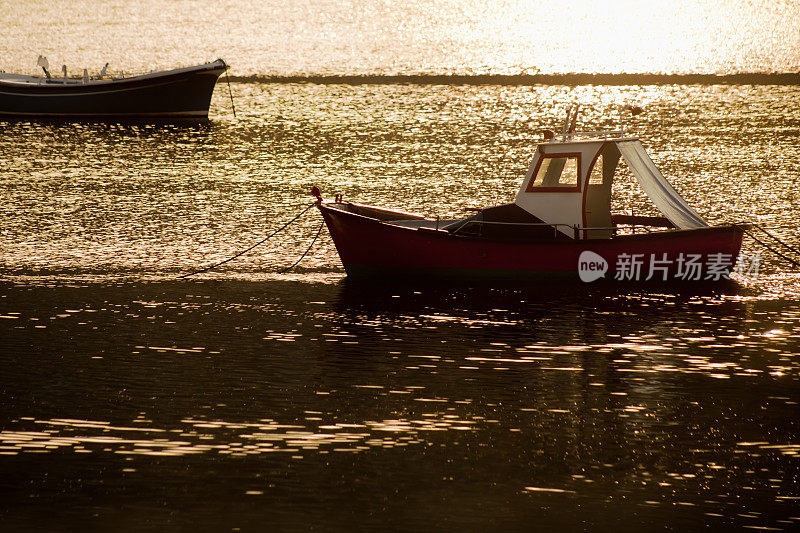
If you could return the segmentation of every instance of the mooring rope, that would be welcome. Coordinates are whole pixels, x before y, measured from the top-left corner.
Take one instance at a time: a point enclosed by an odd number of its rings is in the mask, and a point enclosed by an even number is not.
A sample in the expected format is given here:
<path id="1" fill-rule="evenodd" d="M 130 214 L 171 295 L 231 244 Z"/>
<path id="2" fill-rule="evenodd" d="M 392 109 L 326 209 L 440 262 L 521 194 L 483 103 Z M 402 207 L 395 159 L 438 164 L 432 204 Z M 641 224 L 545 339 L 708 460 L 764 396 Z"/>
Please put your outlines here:
<path id="1" fill-rule="evenodd" d="M 307 255 L 313 246 L 320 234 L 324 225 L 324 221 L 321 222 L 317 231 L 309 246 L 296 262 L 289 267 L 284 269 L 278 272 L 281 274 L 285 273 L 291 270 L 301 262 L 303 258 Z"/>
<path id="2" fill-rule="evenodd" d="M 316 205 L 316 202 L 313 202 L 300 211 L 297 215 L 263 239 L 244 250 L 225 260 L 196 271 L 195 271 L 179 276 L 178 279 L 181 279 L 198 274 L 204 273 L 229 262 L 241 256 L 262 244 L 283 230 L 298 219 L 310 209 Z M 303 254 L 299 260 L 285 271 L 287 271 L 297 265 L 305 256 L 311 248 L 310 245 L 307 251 Z M 313 244 L 321 231 L 323 225 L 321 225 L 312 243 Z"/>
<path id="3" fill-rule="evenodd" d="M 230 82 L 228 71 L 229 71 L 229 67 L 223 60 L 223 64 L 225 64 L 226 69 L 225 73 L 226 75 L 226 80 L 229 91 L 229 94 L 231 102 L 234 117 L 236 117 L 236 113 L 235 108 Z"/>
<path id="4" fill-rule="evenodd" d="M 795 248 L 780 239 L 770 232 L 760 224 L 756 224 L 755 226 L 766 234 L 782 246 L 788 250 L 796 254 L 800 255 L 800 249 Z"/>
<path id="5" fill-rule="evenodd" d="M 800 267 L 800 262 L 798 262 L 786 255 L 777 250 L 773 247 L 756 237 L 751 231 L 745 230 L 746 234 L 758 243 L 762 245 L 763 247 L 781 257 L 787 261 L 794 266 Z M 792 247 L 787 245 L 775 237 L 773 236 L 776 240 L 789 250 L 793 250 Z M 762 227 L 761 229 L 766 232 Z M 767 233 L 772 236 L 768 231 Z"/>

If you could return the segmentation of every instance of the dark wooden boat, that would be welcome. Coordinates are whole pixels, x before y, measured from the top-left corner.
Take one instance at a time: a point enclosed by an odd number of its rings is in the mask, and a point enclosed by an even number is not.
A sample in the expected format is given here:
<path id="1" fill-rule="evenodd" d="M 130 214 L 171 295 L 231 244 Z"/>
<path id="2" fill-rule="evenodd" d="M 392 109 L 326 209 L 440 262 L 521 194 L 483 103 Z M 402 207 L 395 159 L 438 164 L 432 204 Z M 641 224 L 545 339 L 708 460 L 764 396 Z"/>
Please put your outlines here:
<path id="1" fill-rule="evenodd" d="M 436 278 L 534 280 L 582 280 L 588 282 L 603 278 L 629 282 L 724 281 L 735 265 L 747 224 L 708 225 L 686 202 L 656 168 L 639 139 L 621 132 L 564 133 L 539 144 L 528 172 L 513 203 L 484 209 L 473 215 L 458 220 L 447 220 L 343 201 L 324 201 L 316 188 L 317 205 L 327 225 L 348 276 L 384 278 Z M 615 172 L 621 160 L 625 161 L 642 188 L 663 216 L 612 215 L 611 196 Z"/>
<path id="2" fill-rule="evenodd" d="M 0 73 L 0 116 L 26 118 L 62 118 L 95 120 L 108 119 L 187 119 L 198 120 L 207 119 L 212 93 L 218 78 L 228 67 L 222 59 L 206 64 L 120 78 L 107 77 L 91 78 L 84 73 L 84 77 L 74 78 L 51 76 L 45 68 L 45 76 L 34 76 L 4 73 Z"/>

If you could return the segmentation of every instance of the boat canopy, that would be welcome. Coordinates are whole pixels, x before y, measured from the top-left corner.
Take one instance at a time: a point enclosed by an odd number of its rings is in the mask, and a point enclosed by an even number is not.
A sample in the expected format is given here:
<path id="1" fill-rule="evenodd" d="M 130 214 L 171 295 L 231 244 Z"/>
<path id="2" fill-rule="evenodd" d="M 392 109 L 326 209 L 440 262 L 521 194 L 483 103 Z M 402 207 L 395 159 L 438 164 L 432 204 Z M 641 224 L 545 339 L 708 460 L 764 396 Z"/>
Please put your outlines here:
<path id="1" fill-rule="evenodd" d="M 614 223 L 611 213 L 611 190 L 616 169 L 621 157 L 627 163 L 643 190 L 670 224 L 679 229 L 692 229 L 708 225 L 687 203 L 657 169 L 638 138 L 613 135 L 608 132 L 590 132 L 591 137 L 575 139 L 578 134 L 557 137 L 549 142 L 539 144 L 527 174 L 515 199 L 515 204 L 572 238 L 592 239 L 607 238 L 613 235 Z"/>
<path id="2" fill-rule="evenodd" d="M 665 178 L 657 168 L 645 150 L 640 140 L 618 141 L 617 146 L 626 162 L 644 191 L 663 215 L 679 229 L 689 229 L 708 226 L 708 223 L 695 212 Z"/>

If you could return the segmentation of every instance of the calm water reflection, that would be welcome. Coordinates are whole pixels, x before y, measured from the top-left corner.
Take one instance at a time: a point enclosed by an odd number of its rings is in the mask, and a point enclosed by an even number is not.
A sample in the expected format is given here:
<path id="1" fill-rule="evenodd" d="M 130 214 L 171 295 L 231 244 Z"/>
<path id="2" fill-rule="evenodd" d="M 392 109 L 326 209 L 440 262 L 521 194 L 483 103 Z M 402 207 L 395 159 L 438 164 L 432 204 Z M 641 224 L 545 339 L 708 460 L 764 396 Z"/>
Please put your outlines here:
<path id="1" fill-rule="evenodd" d="M 797 424 L 799 304 L 757 299 L 735 286 L 692 295 L 567 287 L 552 288 L 392 286 L 334 283 L 208 281 L 37 286 L 4 284 L 0 310 L 7 335 L 0 349 L 3 376 L 0 447 L 5 474 L 0 482 L 6 523 L 54 525 L 39 512 L 42 502 L 80 527 L 118 520 L 132 530 L 203 524 L 210 530 L 256 527 L 266 518 L 279 529 L 348 528 L 355 521 L 372 530 L 397 522 L 403 529 L 470 528 L 619 528 L 632 531 L 656 526 L 676 530 L 752 526 L 790 530 L 798 524 L 796 509 L 800 431 Z"/>

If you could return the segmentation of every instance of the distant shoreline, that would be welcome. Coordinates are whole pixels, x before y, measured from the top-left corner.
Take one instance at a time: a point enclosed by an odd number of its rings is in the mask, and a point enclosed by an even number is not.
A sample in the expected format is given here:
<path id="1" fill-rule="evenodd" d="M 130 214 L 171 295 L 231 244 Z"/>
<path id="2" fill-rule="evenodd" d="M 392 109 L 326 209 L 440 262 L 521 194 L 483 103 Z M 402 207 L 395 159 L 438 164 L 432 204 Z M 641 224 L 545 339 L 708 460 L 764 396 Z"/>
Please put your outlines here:
<path id="1" fill-rule="evenodd" d="M 294 75 L 288 76 L 272 75 L 230 76 L 231 81 L 243 83 L 257 83 L 288 84 L 292 83 L 358 85 L 387 85 L 400 84 L 423 85 L 496 85 L 519 86 L 554 85 L 570 86 L 591 85 L 610 85 L 614 86 L 643 85 L 800 85 L 800 72 L 796 73 L 749 73 L 727 74 L 604 74 L 582 73 L 556 74 L 518 74 L 512 75 L 490 74 L 443 74 L 383 75 L 379 74 L 361 75 Z"/>

